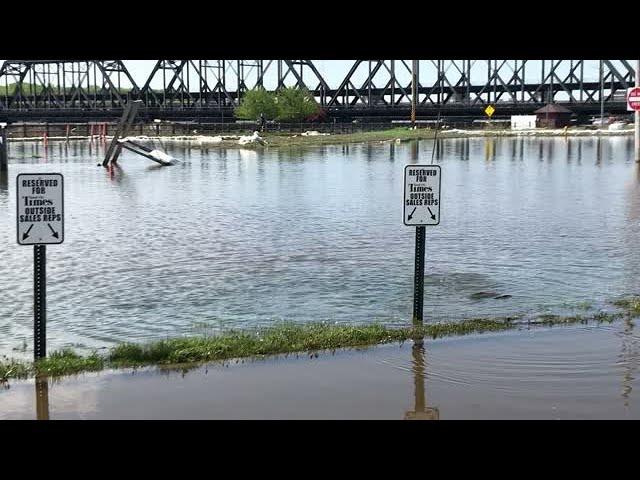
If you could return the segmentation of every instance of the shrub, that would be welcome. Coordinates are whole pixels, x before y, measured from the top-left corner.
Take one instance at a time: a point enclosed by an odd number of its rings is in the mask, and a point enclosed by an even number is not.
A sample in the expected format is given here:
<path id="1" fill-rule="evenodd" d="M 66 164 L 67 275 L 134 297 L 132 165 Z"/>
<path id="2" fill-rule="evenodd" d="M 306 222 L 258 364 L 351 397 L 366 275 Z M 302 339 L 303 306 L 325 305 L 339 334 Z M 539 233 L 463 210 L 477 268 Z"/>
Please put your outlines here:
<path id="1" fill-rule="evenodd" d="M 313 96 L 308 90 L 291 87 L 287 87 L 280 90 L 276 93 L 276 103 L 278 113 L 276 119 L 283 121 L 301 121 L 319 113 L 320 108 Z"/>
<path id="2" fill-rule="evenodd" d="M 275 95 L 260 87 L 253 90 L 247 91 L 242 98 L 241 105 L 235 109 L 235 116 L 241 119 L 254 120 L 259 118 L 262 113 L 266 119 L 272 119 L 276 118 L 278 111 L 275 99 Z"/>

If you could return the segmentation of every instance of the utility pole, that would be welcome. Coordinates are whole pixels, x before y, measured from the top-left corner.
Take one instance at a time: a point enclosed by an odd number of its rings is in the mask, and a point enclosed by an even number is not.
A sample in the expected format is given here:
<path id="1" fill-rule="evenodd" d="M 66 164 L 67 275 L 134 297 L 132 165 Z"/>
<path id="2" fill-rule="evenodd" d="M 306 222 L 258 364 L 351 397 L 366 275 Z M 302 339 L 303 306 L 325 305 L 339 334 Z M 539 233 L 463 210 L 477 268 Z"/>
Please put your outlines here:
<path id="1" fill-rule="evenodd" d="M 640 162 L 640 111 L 636 110 L 634 114 L 635 120 L 635 158 L 636 162 Z M 640 87 L 640 60 L 636 60 L 635 79 L 635 85 L 637 88 Z"/>
<path id="2" fill-rule="evenodd" d="M 411 126 L 415 127 L 416 118 L 417 96 L 417 86 L 418 64 L 418 60 L 412 60 L 412 93 L 411 116 Z"/>
<path id="3" fill-rule="evenodd" d="M 8 151 L 6 131 L 6 123 L 0 123 L 0 172 L 6 172 L 8 169 Z"/>
<path id="4" fill-rule="evenodd" d="M 599 70 L 600 74 L 600 102 L 601 106 L 600 113 L 600 128 L 603 128 L 604 124 L 604 119 L 603 121 L 604 113 L 604 83 L 603 64 L 603 60 L 600 60 L 600 66 Z"/>

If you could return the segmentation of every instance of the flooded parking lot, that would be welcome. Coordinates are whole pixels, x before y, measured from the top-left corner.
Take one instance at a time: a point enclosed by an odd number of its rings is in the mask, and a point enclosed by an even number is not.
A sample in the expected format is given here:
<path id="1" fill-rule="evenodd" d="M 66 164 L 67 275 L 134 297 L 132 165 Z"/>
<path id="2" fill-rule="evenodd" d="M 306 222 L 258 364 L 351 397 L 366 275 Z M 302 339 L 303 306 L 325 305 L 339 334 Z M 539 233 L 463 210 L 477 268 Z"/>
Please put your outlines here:
<path id="1" fill-rule="evenodd" d="M 50 142 L 47 149 L 34 142 L 12 143 L 8 176 L 0 183 L 0 229 L 3 233 L 0 316 L 0 354 L 29 357 L 32 331 L 32 249 L 15 244 L 15 177 L 21 172 L 58 171 L 65 176 L 65 244 L 48 248 L 48 349 L 70 346 L 84 351 L 126 341 L 141 341 L 197 333 L 270 325 L 279 321 L 407 324 L 412 311 L 414 229 L 402 224 L 403 167 L 409 163 L 430 163 L 433 141 L 254 150 L 211 148 L 197 142 L 163 142 L 157 145 L 182 162 L 164 169 L 126 152 L 117 169 L 110 172 L 96 166 L 104 155 L 104 147 L 84 142 Z M 442 217 L 440 225 L 427 230 L 425 294 L 425 317 L 431 320 L 454 320 L 467 317 L 554 312 L 585 305 L 597 308 L 611 298 L 640 291 L 638 236 L 640 213 L 640 173 L 632 157 L 633 138 L 561 138 L 489 138 L 444 140 L 436 161 L 442 168 Z"/>

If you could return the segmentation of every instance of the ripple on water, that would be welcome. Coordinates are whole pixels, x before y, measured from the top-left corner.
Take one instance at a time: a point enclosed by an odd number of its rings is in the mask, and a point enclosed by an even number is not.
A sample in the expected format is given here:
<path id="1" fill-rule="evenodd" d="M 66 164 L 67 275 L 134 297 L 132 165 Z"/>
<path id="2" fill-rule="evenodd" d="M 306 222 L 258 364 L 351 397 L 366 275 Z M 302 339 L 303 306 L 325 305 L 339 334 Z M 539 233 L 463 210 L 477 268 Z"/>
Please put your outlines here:
<path id="1" fill-rule="evenodd" d="M 538 329 L 534 332 L 515 334 L 511 332 L 471 337 L 430 341 L 425 342 L 425 355 L 407 362 L 407 350 L 386 355 L 380 362 L 411 376 L 416 374 L 416 361 L 425 366 L 425 379 L 427 390 L 448 387 L 464 390 L 469 396 L 479 389 L 516 398 L 526 398 L 530 400 L 559 399 L 592 399 L 609 395 L 633 383 L 640 358 L 640 346 L 637 334 L 631 336 L 636 339 L 633 348 L 624 348 L 618 338 L 624 335 L 624 326 L 618 323 L 610 325 L 561 327 L 553 329 Z"/>

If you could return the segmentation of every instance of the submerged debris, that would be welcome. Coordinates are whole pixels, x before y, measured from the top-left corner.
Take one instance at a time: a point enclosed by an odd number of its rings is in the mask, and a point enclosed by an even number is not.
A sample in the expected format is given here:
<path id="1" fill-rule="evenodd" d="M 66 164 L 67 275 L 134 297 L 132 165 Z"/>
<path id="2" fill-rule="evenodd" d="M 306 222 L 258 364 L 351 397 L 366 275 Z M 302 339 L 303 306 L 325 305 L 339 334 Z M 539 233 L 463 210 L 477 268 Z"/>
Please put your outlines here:
<path id="1" fill-rule="evenodd" d="M 470 295 L 470 298 L 473 299 L 495 298 L 499 295 L 497 292 L 493 291 L 480 291 L 482 292 L 477 292 Z"/>
<path id="2" fill-rule="evenodd" d="M 301 136 L 328 136 L 331 134 L 327 133 L 321 133 L 317 131 L 306 131 L 302 133 Z"/>
<path id="3" fill-rule="evenodd" d="M 173 163 L 177 160 L 164 152 L 156 149 L 149 152 L 149 156 L 150 156 L 164 163 Z"/>
<path id="4" fill-rule="evenodd" d="M 249 136 L 241 136 L 238 141 L 239 145 L 244 145 L 254 143 L 259 143 L 263 145 L 267 145 L 266 144 L 265 140 L 261 137 L 257 131 L 254 131 L 253 135 Z"/>

